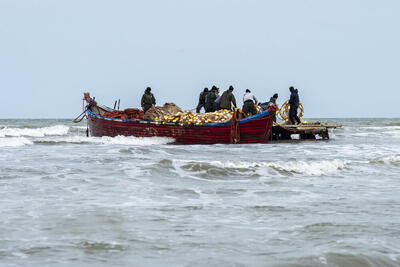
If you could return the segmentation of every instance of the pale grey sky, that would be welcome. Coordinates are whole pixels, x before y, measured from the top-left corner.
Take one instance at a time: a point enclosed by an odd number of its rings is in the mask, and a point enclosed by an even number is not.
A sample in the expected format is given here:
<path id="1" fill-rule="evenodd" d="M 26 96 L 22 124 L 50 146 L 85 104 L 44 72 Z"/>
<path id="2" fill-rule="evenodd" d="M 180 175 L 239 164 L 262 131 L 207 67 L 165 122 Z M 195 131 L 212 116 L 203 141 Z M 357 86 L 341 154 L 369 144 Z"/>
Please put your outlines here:
<path id="1" fill-rule="evenodd" d="M 203 0 L 199 1 L 169 0 L 124 1 L 120 0 L 0 0 L 0 118 L 72 118 L 80 113 L 83 92 L 90 91 L 99 102 L 112 106 L 115 99 L 121 99 L 121 108 L 138 106 L 145 87 L 151 86 L 159 104 L 173 102 L 187 109 L 195 108 L 201 90 L 214 84 L 224 90 L 230 85 L 234 85 L 236 98 L 240 104 L 245 89 L 250 88 L 260 100 L 267 100 L 275 92 L 279 93 L 278 103 L 283 103 L 289 96 L 288 86 L 293 85 L 298 89 L 308 117 L 399 117 L 400 51 L 400 1 L 336 0 L 258 0 Z"/>

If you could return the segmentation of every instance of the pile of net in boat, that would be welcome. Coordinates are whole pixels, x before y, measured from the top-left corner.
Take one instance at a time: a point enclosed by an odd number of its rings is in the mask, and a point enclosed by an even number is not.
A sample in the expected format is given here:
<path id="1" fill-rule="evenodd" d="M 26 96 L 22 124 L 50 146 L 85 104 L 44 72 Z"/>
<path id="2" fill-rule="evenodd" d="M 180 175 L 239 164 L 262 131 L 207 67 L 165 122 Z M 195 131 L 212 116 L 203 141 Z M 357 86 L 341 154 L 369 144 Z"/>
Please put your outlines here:
<path id="1" fill-rule="evenodd" d="M 155 121 L 163 123 L 175 123 L 183 125 L 188 125 L 192 124 L 201 125 L 211 123 L 224 123 L 229 121 L 232 117 L 232 112 L 227 110 L 221 110 L 211 113 L 200 114 L 189 111 L 182 111 L 178 106 L 173 103 L 167 103 L 162 107 L 154 106 L 147 111 L 144 116 L 145 120 Z"/>
<path id="2" fill-rule="evenodd" d="M 156 121 L 156 118 L 159 118 L 164 116 L 171 115 L 184 112 L 175 104 L 173 103 L 165 103 L 163 107 L 157 106 L 153 106 L 144 114 L 144 118 L 145 120 Z"/>
<path id="3" fill-rule="evenodd" d="M 215 112 L 202 114 L 196 113 L 189 111 L 179 112 L 175 114 L 167 115 L 163 115 L 154 119 L 156 121 L 166 123 L 177 123 L 183 125 L 188 125 L 192 124 L 201 125 L 211 123 L 224 123 L 230 121 L 232 118 L 232 112 L 228 110 L 220 110 Z"/>
<path id="4" fill-rule="evenodd" d="M 130 119 L 143 119 L 144 117 L 144 113 L 142 110 L 134 108 L 128 108 L 124 110 L 114 110 L 109 112 L 105 112 L 103 115 L 103 116 L 111 118 Z"/>

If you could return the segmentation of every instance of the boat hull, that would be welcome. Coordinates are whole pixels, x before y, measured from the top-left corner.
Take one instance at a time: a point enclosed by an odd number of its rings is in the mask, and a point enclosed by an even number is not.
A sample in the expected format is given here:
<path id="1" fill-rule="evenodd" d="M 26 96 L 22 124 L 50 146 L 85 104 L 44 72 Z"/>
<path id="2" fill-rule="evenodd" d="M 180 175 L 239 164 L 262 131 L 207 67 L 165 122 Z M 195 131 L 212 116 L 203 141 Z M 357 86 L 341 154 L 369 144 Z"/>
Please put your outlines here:
<path id="1" fill-rule="evenodd" d="M 232 122 L 220 124 L 198 125 L 184 125 L 169 123 L 152 122 L 139 120 L 134 120 L 114 119 L 101 116 L 90 111 L 89 110 L 87 115 L 88 121 L 89 132 L 91 136 L 110 136 L 112 137 L 120 135 L 124 136 L 147 137 L 167 137 L 175 139 L 176 143 L 187 144 L 218 144 L 216 143 L 227 144 L 232 143 Z M 265 112 L 240 120 L 238 124 L 239 134 L 238 143 L 266 143 L 269 139 L 272 127 L 272 115 L 265 111 Z"/>

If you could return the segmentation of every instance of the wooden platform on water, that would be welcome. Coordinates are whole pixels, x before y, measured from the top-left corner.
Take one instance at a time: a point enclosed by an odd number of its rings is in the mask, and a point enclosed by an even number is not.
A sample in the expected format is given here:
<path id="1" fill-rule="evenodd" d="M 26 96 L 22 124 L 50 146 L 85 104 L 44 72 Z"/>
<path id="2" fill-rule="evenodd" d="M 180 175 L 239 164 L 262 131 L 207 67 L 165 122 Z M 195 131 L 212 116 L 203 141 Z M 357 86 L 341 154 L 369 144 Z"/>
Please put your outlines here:
<path id="1" fill-rule="evenodd" d="M 341 128 L 341 125 L 330 125 L 317 122 L 315 123 L 310 123 L 294 125 L 279 123 L 274 122 L 273 126 L 272 135 L 272 140 L 289 140 L 293 139 L 292 135 L 296 134 L 299 135 L 299 139 L 302 140 L 328 139 L 329 139 L 329 129 Z"/>

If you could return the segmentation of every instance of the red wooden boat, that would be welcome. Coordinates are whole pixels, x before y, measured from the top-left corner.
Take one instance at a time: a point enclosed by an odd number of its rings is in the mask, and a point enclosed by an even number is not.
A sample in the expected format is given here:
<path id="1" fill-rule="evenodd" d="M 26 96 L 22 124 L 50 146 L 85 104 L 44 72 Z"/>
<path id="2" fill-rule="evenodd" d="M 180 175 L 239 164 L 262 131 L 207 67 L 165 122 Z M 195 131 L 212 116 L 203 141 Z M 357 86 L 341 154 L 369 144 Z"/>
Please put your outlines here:
<path id="1" fill-rule="evenodd" d="M 109 136 L 113 137 L 117 135 L 143 137 L 167 137 L 175 139 L 176 143 L 185 144 L 215 144 L 220 143 L 224 144 L 235 143 L 267 143 L 271 138 L 273 117 L 273 113 L 267 111 L 242 119 L 239 111 L 234 112 L 233 119 L 226 123 L 212 123 L 201 125 L 183 125 L 176 123 L 164 123 L 135 119 L 120 119 L 103 116 L 106 112 L 113 111 L 113 109 L 98 104 L 92 99 L 88 95 L 84 97 L 88 104 L 86 108 L 87 122 L 90 136 Z"/>

